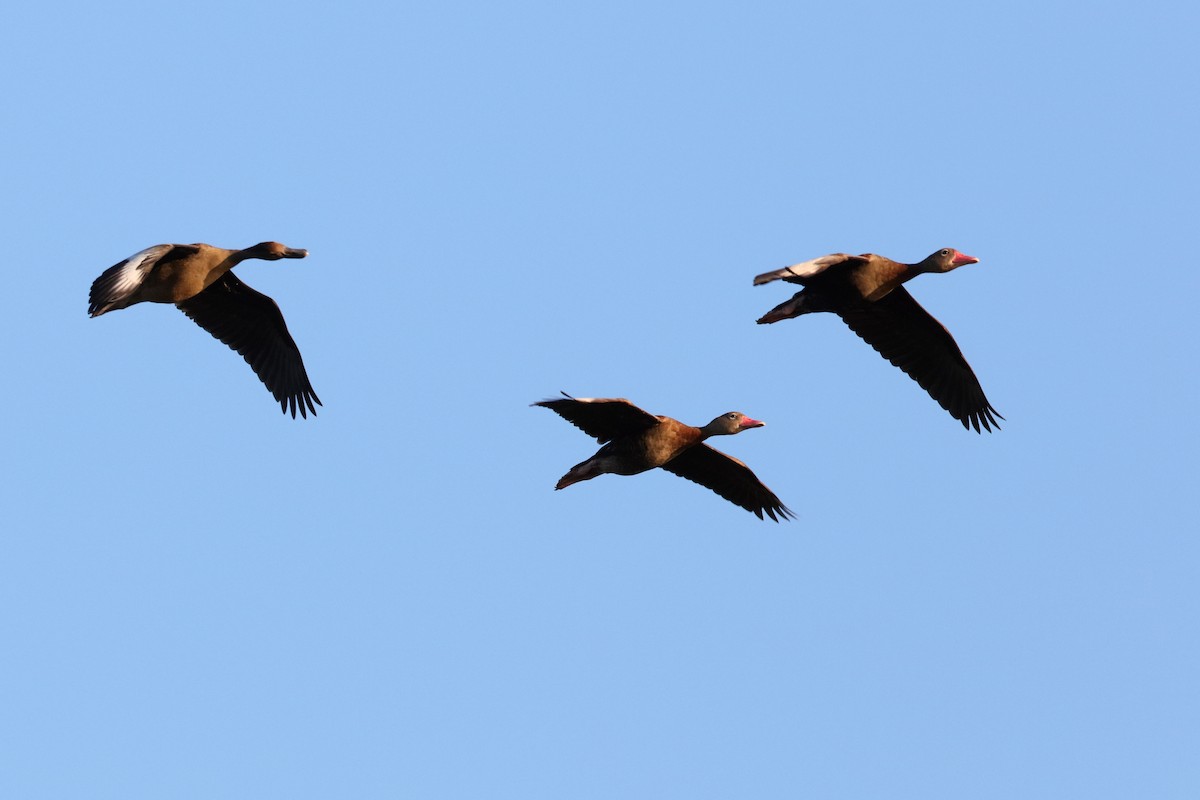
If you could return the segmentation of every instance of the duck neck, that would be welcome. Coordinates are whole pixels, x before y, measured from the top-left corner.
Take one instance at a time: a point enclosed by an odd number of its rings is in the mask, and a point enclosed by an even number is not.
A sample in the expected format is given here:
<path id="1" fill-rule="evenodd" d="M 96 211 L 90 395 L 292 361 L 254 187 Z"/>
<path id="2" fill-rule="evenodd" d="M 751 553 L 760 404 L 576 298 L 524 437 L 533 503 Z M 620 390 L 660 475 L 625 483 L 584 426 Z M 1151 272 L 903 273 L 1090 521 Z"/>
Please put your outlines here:
<path id="1" fill-rule="evenodd" d="M 226 260 L 231 268 L 245 260 L 261 258 L 263 253 L 259 250 L 259 244 L 242 250 L 231 251 Z"/>
<path id="2" fill-rule="evenodd" d="M 936 265 L 932 256 L 916 263 L 904 265 L 905 269 L 905 280 L 918 275 L 930 272 L 938 271 Z"/>

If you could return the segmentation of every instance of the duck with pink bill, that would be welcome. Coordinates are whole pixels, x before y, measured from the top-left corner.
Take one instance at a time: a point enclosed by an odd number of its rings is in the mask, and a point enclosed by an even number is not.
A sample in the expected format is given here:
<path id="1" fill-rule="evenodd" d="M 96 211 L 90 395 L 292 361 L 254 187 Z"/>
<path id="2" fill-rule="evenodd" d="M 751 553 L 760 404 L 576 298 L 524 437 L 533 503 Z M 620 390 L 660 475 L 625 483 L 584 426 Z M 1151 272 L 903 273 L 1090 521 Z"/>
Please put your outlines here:
<path id="1" fill-rule="evenodd" d="M 810 313 L 835 312 L 858 336 L 914 380 L 967 429 L 999 429 L 998 419 L 1004 419 L 989 403 L 975 374 L 948 330 L 918 304 L 902 284 L 922 273 L 945 273 L 980 260 L 946 247 L 911 265 L 873 254 L 854 255 L 835 253 L 756 276 L 755 286 L 778 280 L 801 285 L 805 288 L 761 317 L 758 324 L 769 324 Z"/>

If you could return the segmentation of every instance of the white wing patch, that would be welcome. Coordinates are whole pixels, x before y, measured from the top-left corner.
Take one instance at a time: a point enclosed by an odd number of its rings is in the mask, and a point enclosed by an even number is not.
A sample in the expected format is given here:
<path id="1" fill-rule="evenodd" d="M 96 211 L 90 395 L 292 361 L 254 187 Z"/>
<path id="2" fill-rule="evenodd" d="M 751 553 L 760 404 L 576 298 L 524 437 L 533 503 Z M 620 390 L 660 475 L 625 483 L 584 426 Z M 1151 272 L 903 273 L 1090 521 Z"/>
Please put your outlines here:
<path id="1" fill-rule="evenodd" d="M 161 257 L 172 248 L 172 245 L 158 245 L 145 249 L 128 258 L 120 268 L 112 277 L 109 286 L 110 291 L 115 294 L 124 295 L 134 290 L 142 284 L 146 276 Z"/>
<path id="2" fill-rule="evenodd" d="M 862 257 L 844 253 L 835 253 L 792 265 L 779 270 L 761 274 L 755 277 L 753 285 L 759 285 L 780 279 L 797 278 L 802 279 L 814 276 L 832 267 L 850 260 L 858 260 Z"/>
<path id="3" fill-rule="evenodd" d="M 149 273 L 160 259 L 175 246 L 170 244 L 161 244 L 144 249 L 108 269 L 98 277 L 92 286 L 90 316 L 97 316 L 108 311 L 125 307 L 130 297 L 142 284 Z"/>

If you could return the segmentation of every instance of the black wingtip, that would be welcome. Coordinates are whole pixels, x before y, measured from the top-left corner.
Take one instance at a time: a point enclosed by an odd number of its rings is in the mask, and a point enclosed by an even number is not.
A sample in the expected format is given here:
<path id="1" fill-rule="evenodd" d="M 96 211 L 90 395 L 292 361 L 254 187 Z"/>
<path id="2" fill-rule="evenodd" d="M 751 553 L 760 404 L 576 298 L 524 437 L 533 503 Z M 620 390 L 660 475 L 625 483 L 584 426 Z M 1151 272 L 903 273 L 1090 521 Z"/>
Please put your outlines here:
<path id="1" fill-rule="evenodd" d="M 314 402 L 318 405 L 323 405 L 313 391 L 309 390 L 302 394 L 282 397 L 277 398 L 281 405 L 282 412 L 286 415 L 290 413 L 291 417 L 295 420 L 298 411 L 302 419 L 306 419 L 310 413 L 315 417 L 317 413 Z"/>
<path id="2" fill-rule="evenodd" d="M 973 426 L 976 433 L 980 434 L 985 430 L 990 433 L 1003 429 L 997 420 L 1006 420 L 988 404 L 982 410 L 969 413 L 966 417 L 959 419 L 968 431 Z"/>
<path id="3" fill-rule="evenodd" d="M 535 402 L 530 404 L 530 407 L 544 407 L 553 409 L 552 403 L 561 402 L 560 398 L 547 398 L 547 399 Z M 562 397 L 571 400 L 575 400 L 575 398 L 564 391 L 559 390 Z"/>
<path id="4" fill-rule="evenodd" d="M 781 503 L 774 506 L 759 508 L 753 508 L 749 509 L 761 520 L 765 521 L 764 513 L 768 517 L 774 522 L 778 523 L 782 521 L 787 521 L 796 517 L 795 513 L 786 506 Z"/>

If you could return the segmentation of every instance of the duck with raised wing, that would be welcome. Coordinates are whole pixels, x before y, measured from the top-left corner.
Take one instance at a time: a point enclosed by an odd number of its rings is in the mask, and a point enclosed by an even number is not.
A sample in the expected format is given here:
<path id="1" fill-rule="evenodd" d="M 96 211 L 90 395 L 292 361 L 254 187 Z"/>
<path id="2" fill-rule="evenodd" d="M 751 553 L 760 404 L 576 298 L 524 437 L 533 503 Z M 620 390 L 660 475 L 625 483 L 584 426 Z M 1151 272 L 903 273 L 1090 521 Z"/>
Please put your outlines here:
<path id="1" fill-rule="evenodd" d="M 303 258 L 309 254 L 303 249 L 289 248 L 277 242 L 263 242 L 243 250 L 229 250 L 205 244 L 162 244 L 147 248 L 105 270 L 91 285 L 89 315 L 94 317 L 142 302 L 172 303 L 203 328 L 243 357 L 286 412 L 316 415 L 314 404 L 321 404 L 310 383 L 300 354 L 275 301 L 244 284 L 230 270 L 246 259 L 273 260 Z"/>
<path id="2" fill-rule="evenodd" d="M 564 398 L 541 401 L 532 405 L 549 408 L 604 445 L 595 455 L 571 468 L 556 484 L 556 490 L 605 474 L 633 475 L 658 467 L 699 484 L 763 519 L 764 513 L 776 522 L 794 516 L 744 463 L 704 444 L 704 440 L 714 435 L 733 435 L 765 424 L 737 411 L 723 414 L 701 428 L 690 426 L 669 417 L 652 415 L 624 399 L 574 398 L 564 393 Z"/>
<path id="3" fill-rule="evenodd" d="M 778 280 L 801 285 L 804 289 L 760 318 L 758 324 L 768 324 L 809 313 L 834 312 L 858 335 L 885 358 L 915 380 L 936 401 L 967 428 L 992 430 L 1003 417 L 990 405 L 979 382 L 948 330 L 918 304 L 901 284 L 922 273 L 945 273 L 964 265 L 978 263 L 978 259 L 947 247 L 914 264 L 899 263 L 875 254 L 852 255 L 836 253 L 756 276 L 755 286 Z"/>

